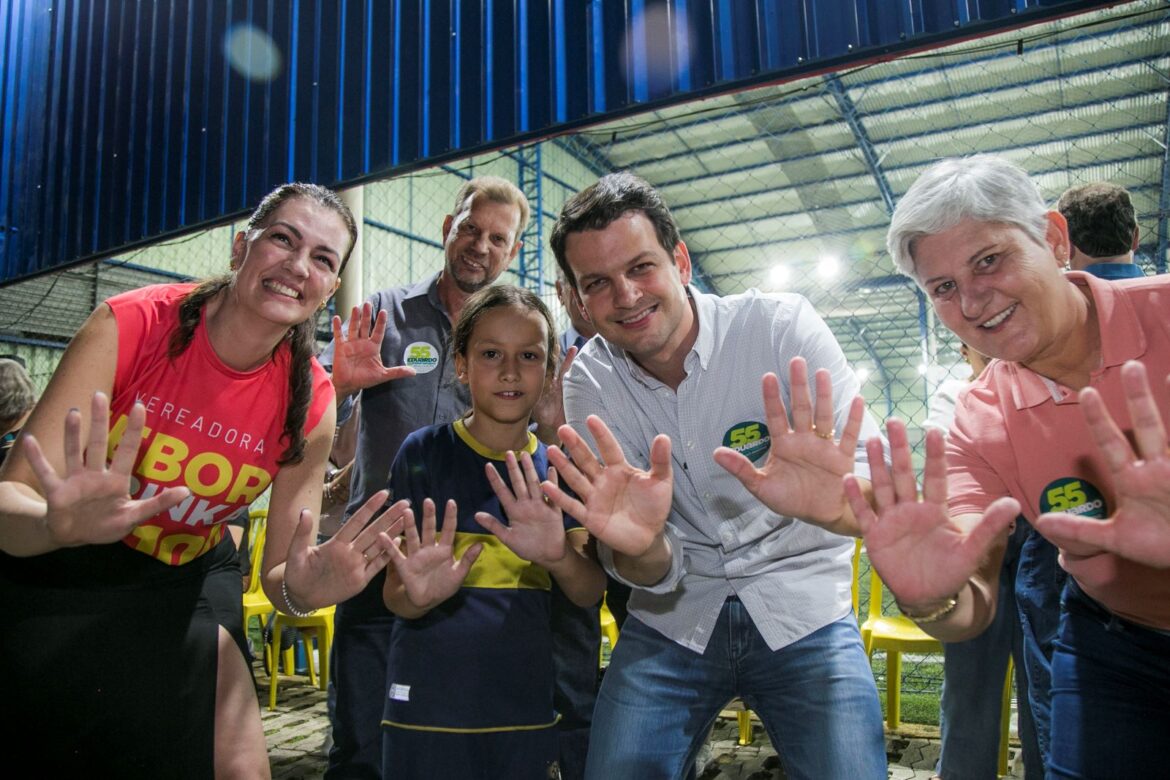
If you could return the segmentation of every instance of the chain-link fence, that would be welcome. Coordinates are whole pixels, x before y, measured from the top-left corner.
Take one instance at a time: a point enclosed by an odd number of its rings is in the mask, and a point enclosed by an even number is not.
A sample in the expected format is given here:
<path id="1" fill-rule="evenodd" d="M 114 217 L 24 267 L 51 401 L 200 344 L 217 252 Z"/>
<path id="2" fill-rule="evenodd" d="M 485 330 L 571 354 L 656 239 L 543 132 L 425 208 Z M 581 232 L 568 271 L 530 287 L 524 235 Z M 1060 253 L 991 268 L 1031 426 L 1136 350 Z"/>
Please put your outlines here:
<path id="1" fill-rule="evenodd" d="M 569 136 L 364 186 L 364 290 L 369 291 L 421 280 L 442 268 L 441 226 L 460 185 L 471 176 L 491 173 L 515 181 L 529 198 L 534 213 L 521 256 L 502 279 L 538 290 L 565 323 L 553 291 L 556 265 L 546 241 L 564 200 L 608 171 L 630 169 L 659 188 L 679 223 L 695 264 L 697 285 L 725 295 L 753 288 L 795 291 L 807 296 L 831 327 L 859 376 L 869 408 L 880 419 L 895 415 L 907 420 L 917 453 L 930 398 L 945 379 L 969 376 L 953 336 L 940 325 L 911 281 L 896 274 L 883 246 L 891 207 L 925 166 L 936 158 L 978 152 L 998 153 L 1028 169 L 1050 202 L 1070 185 L 1104 179 L 1127 187 L 1133 195 L 1142 237 L 1137 260 L 1149 272 L 1165 272 L 1170 133 L 1170 10 L 1164 2 L 1145 0 L 937 50 L 627 118 Z M 233 228 L 227 226 L 84 268 L 0 289 L 0 352 L 22 354 L 42 387 L 64 342 L 98 301 L 115 291 L 154 281 L 207 276 L 226 268 Z M 938 658 L 905 664 L 904 690 L 936 693 L 940 677 Z M 862 615 L 868 600 L 867 566 L 862 565 Z"/>

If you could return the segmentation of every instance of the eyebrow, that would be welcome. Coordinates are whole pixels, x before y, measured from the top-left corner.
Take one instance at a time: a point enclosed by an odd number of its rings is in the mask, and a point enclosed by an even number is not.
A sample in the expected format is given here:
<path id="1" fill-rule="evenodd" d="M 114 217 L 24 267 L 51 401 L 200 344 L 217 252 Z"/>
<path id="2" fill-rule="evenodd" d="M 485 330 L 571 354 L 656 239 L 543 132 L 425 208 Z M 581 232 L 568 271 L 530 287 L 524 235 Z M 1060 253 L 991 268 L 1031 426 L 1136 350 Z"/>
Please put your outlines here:
<path id="1" fill-rule="evenodd" d="M 644 250 L 626 262 L 621 269 L 623 272 L 648 256 L 654 257 L 654 252 L 651 250 Z M 578 275 L 577 281 L 579 287 L 594 280 L 606 277 L 609 274 L 593 273 L 588 274 Z"/>
<path id="2" fill-rule="evenodd" d="M 984 245 L 969 256 L 965 262 L 968 265 L 976 260 L 988 252 L 988 250 L 996 246 L 998 242 L 992 241 L 991 243 Z M 949 278 L 945 275 L 930 278 L 923 281 L 923 287 L 945 278 Z"/>
<path id="3" fill-rule="evenodd" d="M 275 220 L 267 227 L 272 227 L 276 225 L 281 225 L 294 234 L 298 240 L 304 240 L 304 237 L 300 230 L 290 223 L 283 220 Z M 339 257 L 341 256 L 335 249 L 323 244 L 319 244 L 316 248 L 317 251 L 324 251 Z"/>

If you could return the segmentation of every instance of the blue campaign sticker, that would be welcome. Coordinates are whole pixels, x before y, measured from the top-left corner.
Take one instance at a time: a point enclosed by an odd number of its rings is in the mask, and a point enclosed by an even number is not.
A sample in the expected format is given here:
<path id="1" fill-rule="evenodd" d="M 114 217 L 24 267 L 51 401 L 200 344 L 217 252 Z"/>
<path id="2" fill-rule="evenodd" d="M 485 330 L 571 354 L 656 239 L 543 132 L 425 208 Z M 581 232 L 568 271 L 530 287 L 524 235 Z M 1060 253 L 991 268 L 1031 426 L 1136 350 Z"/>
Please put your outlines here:
<path id="1" fill-rule="evenodd" d="M 726 432 L 722 442 L 724 446 L 728 447 L 744 455 L 754 462 L 758 462 L 767 452 L 770 446 L 770 437 L 768 429 L 764 423 L 755 421 L 746 421 L 737 423 Z"/>
<path id="2" fill-rule="evenodd" d="M 1092 483 L 1080 478 L 1065 477 L 1055 480 L 1048 484 L 1041 495 L 1040 506 L 1040 513 L 1063 512 L 1081 516 L 1103 519 L 1108 516 L 1108 508 L 1101 492 Z"/>

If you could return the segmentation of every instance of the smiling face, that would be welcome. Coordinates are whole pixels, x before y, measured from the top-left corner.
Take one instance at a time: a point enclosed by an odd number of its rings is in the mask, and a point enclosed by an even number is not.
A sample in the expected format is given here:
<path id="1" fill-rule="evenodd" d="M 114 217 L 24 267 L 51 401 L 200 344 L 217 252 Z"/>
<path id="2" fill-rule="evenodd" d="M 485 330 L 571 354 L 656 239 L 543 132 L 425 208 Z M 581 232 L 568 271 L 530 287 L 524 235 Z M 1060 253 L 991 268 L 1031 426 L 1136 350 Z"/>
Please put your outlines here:
<path id="1" fill-rule="evenodd" d="M 473 404 L 473 411 L 467 427 L 477 439 L 497 449 L 515 448 L 514 440 L 526 440 L 527 428 L 532 410 L 541 396 L 549 377 L 548 326 L 543 316 L 537 311 L 509 306 L 502 306 L 482 312 L 475 322 L 464 354 L 456 354 L 455 361 L 457 374 L 469 387 Z M 499 441 L 510 442 L 501 447 Z"/>
<path id="2" fill-rule="evenodd" d="M 304 197 L 293 197 L 280 204 L 262 227 L 237 234 L 232 248 L 233 289 L 236 298 L 265 318 L 283 327 L 293 326 L 313 316 L 318 308 L 333 294 L 339 283 L 338 275 L 341 262 L 350 245 L 350 236 L 345 222 L 338 213 Z"/>
<path id="3" fill-rule="evenodd" d="M 592 324 L 605 339 L 627 351 L 641 365 L 661 379 L 664 368 L 679 369 L 697 334 L 696 321 L 685 289 L 692 275 L 689 254 L 681 241 L 670 254 L 659 244 L 653 225 L 642 212 L 631 210 L 601 229 L 570 233 L 565 240 L 565 258 L 576 278 L 579 297 Z"/>
<path id="4" fill-rule="evenodd" d="M 1022 363 L 1033 367 L 1058 357 L 1069 341 L 1069 323 L 1073 322 L 1070 307 L 1079 294 L 1064 278 L 1061 270 L 1068 253 L 1068 241 L 1062 217 L 1051 211 L 1045 243 L 1036 242 L 1017 226 L 965 219 L 947 230 L 915 240 L 912 252 L 916 275 L 940 319 L 970 348 L 989 357 Z"/>
<path id="5" fill-rule="evenodd" d="M 495 281 L 516 255 L 521 243 L 517 234 L 520 218 L 520 208 L 514 203 L 499 203 L 488 199 L 480 193 L 475 193 L 459 213 L 445 217 L 443 228 L 443 239 L 446 262 L 445 270 L 463 293 L 473 293 Z"/>

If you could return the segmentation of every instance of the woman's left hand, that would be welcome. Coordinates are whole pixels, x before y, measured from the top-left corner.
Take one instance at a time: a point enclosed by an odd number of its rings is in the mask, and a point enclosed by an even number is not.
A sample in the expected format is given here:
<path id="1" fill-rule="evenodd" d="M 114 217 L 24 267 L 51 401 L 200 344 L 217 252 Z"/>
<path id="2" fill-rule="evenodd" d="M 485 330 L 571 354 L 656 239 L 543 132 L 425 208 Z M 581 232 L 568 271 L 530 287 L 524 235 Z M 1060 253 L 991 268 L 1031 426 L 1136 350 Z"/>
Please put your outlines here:
<path id="1" fill-rule="evenodd" d="M 384 568 L 388 560 L 390 538 L 400 533 L 409 505 L 407 500 L 397 501 L 371 522 L 369 521 L 389 497 L 389 491 L 377 492 L 356 511 L 331 539 L 320 545 L 311 546 L 313 527 L 312 513 L 307 508 L 301 511 L 299 523 L 290 544 L 284 572 L 285 585 L 299 608 L 316 608 L 337 603 L 360 593 L 373 577 Z"/>
<path id="2" fill-rule="evenodd" d="M 1109 553 L 1152 567 L 1170 568 L 1170 452 L 1167 445 L 1167 433 L 1149 384 L 1145 367 L 1135 360 L 1122 367 L 1122 385 L 1137 447 L 1136 451 L 1109 413 L 1099 393 L 1094 388 L 1084 388 L 1079 395 L 1086 424 L 1110 471 L 1118 498 L 1117 511 L 1105 520 L 1066 513 L 1047 513 L 1038 518 L 1034 526 L 1046 538 L 1075 559 Z"/>
<path id="3" fill-rule="evenodd" d="M 520 558 L 548 567 L 564 558 L 566 551 L 562 512 L 544 497 L 541 484 L 530 455 L 525 451 L 518 462 L 514 452 L 508 451 L 505 456 L 511 487 L 500 477 L 493 464 L 485 464 L 486 475 L 509 521 L 507 526 L 489 513 L 479 512 L 475 515 L 476 521 L 498 538 Z M 548 471 L 549 483 L 557 484 L 556 470 L 550 467 Z"/>

